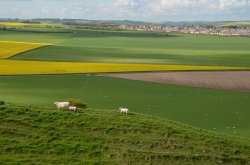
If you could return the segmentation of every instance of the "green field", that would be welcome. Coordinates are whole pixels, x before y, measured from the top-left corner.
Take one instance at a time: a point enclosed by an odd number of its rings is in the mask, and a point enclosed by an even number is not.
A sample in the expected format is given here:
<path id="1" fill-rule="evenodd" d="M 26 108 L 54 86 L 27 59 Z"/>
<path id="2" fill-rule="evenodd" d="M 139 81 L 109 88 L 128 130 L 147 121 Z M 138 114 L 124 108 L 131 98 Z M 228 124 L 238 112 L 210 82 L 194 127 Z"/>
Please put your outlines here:
<path id="1" fill-rule="evenodd" d="M 183 125 L 178 123 L 158 118 L 138 114 L 122 115 L 117 111 L 105 110 L 107 111 L 90 109 L 74 113 L 66 111 L 60 111 L 53 109 L 38 107 L 24 107 L 13 105 L 0 106 L 0 163 L 3 164 L 169 164 L 173 165 L 182 164 L 202 164 L 206 165 L 215 164 L 248 164 L 250 160 L 250 142 L 244 139 L 217 134 Z"/>
<path id="2" fill-rule="evenodd" d="M 194 126 L 199 128 L 203 128 L 218 132 L 222 132 L 246 137 L 250 137 L 250 125 L 249 121 L 250 113 L 249 109 L 250 105 L 250 93 L 246 93 L 209 89 L 196 88 L 162 84 L 116 79 L 82 75 L 66 75 L 64 76 L 34 76 L 0 77 L 0 89 L 1 97 L 0 99 L 19 104 L 32 105 L 53 106 L 53 102 L 64 100 L 71 98 L 78 98 L 87 102 L 90 108 L 107 109 L 117 109 L 122 106 L 127 107 L 133 112 L 156 116 L 177 121 Z"/>
<path id="3" fill-rule="evenodd" d="M 65 39 L 70 37 L 71 33 L 72 32 L 65 31 L 61 31 L 50 29 L 38 29 L 40 30 L 35 29 L 31 29 L 25 28 L 25 29 L 18 30 L 20 29 L 14 30 L 0 30 L 0 34 L 2 42 L 3 41 L 10 41 L 29 42 L 48 43 L 54 44 L 58 44 L 62 43 Z"/>
<path id="4" fill-rule="evenodd" d="M 250 38 L 245 37 L 226 37 L 185 35 L 175 34 L 135 32 L 109 32 L 105 31 L 77 30 L 60 30 L 56 31 L 37 30 L 32 30 L 28 29 L 25 31 L 0 31 L 1 40 L 5 40 L 52 43 L 55 46 L 52 46 L 24 53 L 11 59 L 18 60 L 61 61 L 86 62 L 101 62 L 124 63 L 146 63 L 169 64 L 207 65 L 232 66 L 250 67 Z"/>
<path id="5" fill-rule="evenodd" d="M 250 110 L 250 93 L 213 89 L 197 88 L 102 77 L 96 75 L 78 74 L 68 75 L 0 76 L 0 99 L 8 103 L 0 107 L 0 163 L 19 164 L 139 164 L 181 164 L 249 164 L 250 158 Z M 17 60 L 40 61 L 49 61 L 113 63 L 183 64 L 188 65 L 250 67 L 250 37 L 222 37 L 197 35 L 171 34 L 146 32 L 119 32 L 86 30 L 33 28 L 18 28 L 10 30 L 0 30 L 1 41 L 15 41 L 48 43 L 54 45 L 19 54 L 5 61 Z M 67 100 L 72 98 L 80 99 L 87 103 L 89 108 L 75 113 L 55 110 L 53 102 Z M 131 115 L 121 115 L 118 111 L 118 107 L 128 107 Z M 14 66 L 7 69 L 16 70 Z"/>

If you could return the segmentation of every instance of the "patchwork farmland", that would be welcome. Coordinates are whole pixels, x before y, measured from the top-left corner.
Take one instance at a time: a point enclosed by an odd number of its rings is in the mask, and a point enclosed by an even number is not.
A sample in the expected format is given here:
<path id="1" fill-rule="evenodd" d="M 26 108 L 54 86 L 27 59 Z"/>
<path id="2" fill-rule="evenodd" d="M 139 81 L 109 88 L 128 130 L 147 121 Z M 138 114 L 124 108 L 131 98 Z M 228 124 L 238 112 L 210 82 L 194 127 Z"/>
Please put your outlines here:
<path id="1" fill-rule="evenodd" d="M 56 124 L 65 118 L 64 113 L 54 111 L 53 102 L 73 98 L 80 99 L 87 102 L 89 109 L 78 114 L 69 114 L 75 123 L 82 120 L 80 125 L 73 125 L 75 133 L 90 122 L 91 126 L 86 130 L 92 130 L 96 136 L 100 134 L 105 134 L 104 141 L 91 139 L 91 146 L 85 150 L 98 150 L 93 144 L 103 145 L 106 141 L 112 147 L 102 152 L 114 156 L 117 162 L 127 156 L 131 157 L 130 152 L 123 148 L 118 152 L 124 152 L 123 156 L 112 153 L 116 142 L 124 147 L 129 144 L 135 143 L 142 153 L 137 150 L 133 150 L 136 154 L 135 161 L 142 155 L 145 159 L 153 161 L 154 154 L 158 155 L 160 159 L 155 158 L 163 163 L 166 157 L 166 150 L 158 145 L 149 145 L 150 141 L 156 144 L 161 142 L 152 140 L 159 138 L 158 133 L 164 136 L 161 132 L 154 132 L 153 128 L 158 124 L 163 125 L 162 129 L 180 132 L 185 131 L 177 135 L 173 134 L 178 140 L 169 144 L 172 153 L 179 153 L 176 155 L 168 154 L 172 161 L 181 155 L 180 162 L 191 162 L 197 159 L 198 164 L 204 160 L 209 164 L 215 160 L 223 162 L 226 156 L 221 153 L 230 152 L 227 160 L 231 163 L 250 163 L 249 152 L 250 125 L 249 121 L 250 93 L 249 73 L 250 67 L 250 39 L 242 37 L 228 37 L 202 36 L 141 32 L 128 32 L 62 29 L 53 29 L 26 27 L 26 28 L 7 30 L 0 30 L 0 99 L 8 103 L 1 110 L 3 125 L 1 129 L 3 135 L 0 139 L 1 152 L 8 155 L 10 150 L 17 147 L 5 148 L 5 144 L 11 133 L 6 131 L 7 127 L 11 123 L 26 136 L 26 129 L 30 129 L 31 125 L 16 126 L 20 119 L 16 117 L 10 122 L 7 111 L 14 115 L 18 112 L 31 123 L 35 124 L 37 120 L 46 121 L 51 119 L 51 123 Z M 198 136 L 204 136 L 205 142 L 201 144 L 209 148 L 187 149 L 197 154 L 199 158 L 195 158 L 190 155 L 185 156 L 184 148 L 177 148 L 184 144 L 190 147 L 187 139 L 194 137 L 199 141 L 203 141 Z M 125 137 L 122 141 L 108 141 L 106 135 L 115 134 L 121 130 L 124 125 L 129 125 L 129 135 L 122 131 Z M 116 112 L 119 107 L 128 107 L 131 113 L 127 118 L 137 124 L 131 126 Z M 151 140 L 142 138 L 145 134 L 139 127 L 151 120 L 154 125 L 149 131 Z M 82 137 L 89 138 L 90 134 L 80 134 L 73 138 L 75 143 L 83 147 L 85 143 L 77 140 Z M 227 150 L 229 140 L 233 146 L 239 148 L 238 157 L 232 156 L 231 149 Z M 98 126 L 89 119 L 94 118 L 102 123 L 106 133 L 101 132 Z M 219 145 L 218 156 L 211 155 L 210 149 Z M 120 116 L 114 122 L 115 126 L 109 125 L 106 119 Z M 13 158 L 18 161 L 22 159 L 18 152 L 13 154 Z M 74 151 L 70 149 L 67 151 L 58 147 L 58 151 L 66 153 Z M 164 123 L 173 122 L 175 123 L 169 129 Z M 141 143 L 132 139 L 140 134 Z M 152 154 L 150 158 L 143 154 L 146 150 Z M 33 151 L 21 145 L 30 155 Z M 67 133 L 67 139 L 61 143 L 67 143 L 71 136 Z M 0 160 L 11 161 L 4 156 L 0 156 Z M 110 161 L 105 155 L 99 156 L 106 161 Z M 67 132 L 67 124 L 60 128 Z M 61 154 L 53 150 L 50 151 L 57 156 Z M 43 123 L 40 128 L 44 129 L 48 127 Z M 90 155 L 83 155 L 87 159 L 92 159 Z M 36 117 L 37 113 L 41 113 L 41 118 Z M 103 122 L 100 117 L 103 112 L 104 116 Z M 189 132 L 195 132 L 193 136 L 189 136 Z M 91 129 L 95 126 L 100 132 Z M 32 139 L 37 142 L 36 138 L 32 134 Z M 83 152 L 78 147 L 79 155 Z M 218 141 L 222 141 L 223 145 L 221 147 Z M 36 136 L 40 136 L 40 132 L 36 132 Z M 54 164 L 59 159 L 53 159 Z M 24 111 L 26 106 L 29 111 Z M 113 137 L 119 138 L 117 134 Z M 28 145 L 35 147 L 32 143 Z M 49 154 L 43 151 L 44 155 Z M 34 121 L 31 116 L 35 116 Z M 66 122 L 71 122 L 68 118 Z M 57 130 L 57 134 L 62 134 Z M 60 140 L 55 137 L 55 141 Z"/>

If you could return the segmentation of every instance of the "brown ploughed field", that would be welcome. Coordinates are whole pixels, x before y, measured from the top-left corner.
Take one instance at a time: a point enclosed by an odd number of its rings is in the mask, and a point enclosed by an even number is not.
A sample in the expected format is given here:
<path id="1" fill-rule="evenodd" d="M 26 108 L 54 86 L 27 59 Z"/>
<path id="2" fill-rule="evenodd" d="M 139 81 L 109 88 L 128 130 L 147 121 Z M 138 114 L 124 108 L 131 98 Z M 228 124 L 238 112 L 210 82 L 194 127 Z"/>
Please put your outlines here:
<path id="1" fill-rule="evenodd" d="M 156 72 L 144 73 L 134 73 L 112 74 L 103 74 L 99 76 L 128 79 L 133 80 L 138 80 L 150 82 L 161 83 L 181 85 L 187 86 L 200 87 L 209 88 L 222 89 L 242 91 L 249 92 L 250 90 L 250 71 L 202 71 L 186 72 L 183 71 L 179 72 L 160 72 L 154 73 Z"/>

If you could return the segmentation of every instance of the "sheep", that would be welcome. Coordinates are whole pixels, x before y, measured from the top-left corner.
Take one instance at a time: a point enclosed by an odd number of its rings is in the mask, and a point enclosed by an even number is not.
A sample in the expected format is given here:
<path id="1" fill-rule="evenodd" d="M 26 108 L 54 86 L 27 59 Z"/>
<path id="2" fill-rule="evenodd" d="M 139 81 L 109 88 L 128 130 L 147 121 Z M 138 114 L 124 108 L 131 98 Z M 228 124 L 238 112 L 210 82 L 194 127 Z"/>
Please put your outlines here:
<path id="1" fill-rule="evenodd" d="M 124 113 L 128 114 L 128 111 L 130 111 L 126 108 L 124 108 L 120 107 L 119 109 L 122 114 Z"/>
<path id="2" fill-rule="evenodd" d="M 63 109 L 65 109 L 69 107 L 70 103 L 68 102 L 57 102 L 53 103 L 55 104 L 58 110 Z"/>
<path id="3" fill-rule="evenodd" d="M 76 112 L 77 111 L 77 107 L 73 106 L 69 106 L 68 108 L 71 112 L 72 111 Z"/>

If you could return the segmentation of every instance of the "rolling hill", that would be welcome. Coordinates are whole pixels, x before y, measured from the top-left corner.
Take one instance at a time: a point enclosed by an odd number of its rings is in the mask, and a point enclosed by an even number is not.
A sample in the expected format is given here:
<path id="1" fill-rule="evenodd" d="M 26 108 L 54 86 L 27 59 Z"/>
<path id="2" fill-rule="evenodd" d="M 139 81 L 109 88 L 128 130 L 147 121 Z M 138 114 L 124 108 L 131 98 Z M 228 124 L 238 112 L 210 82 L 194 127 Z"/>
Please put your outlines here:
<path id="1" fill-rule="evenodd" d="M 112 110 L 99 110 L 95 109 L 81 110 L 76 113 L 65 111 L 59 111 L 52 108 L 45 107 L 21 106 L 10 104 L 0 106 L 0 114 L 1 122 L 0 129 L 1 133 L 0 140 L 0 163 L 13 164 L 19 163 L 24 164 L 127 164 L 211 164 L 248 164 L 250 161 L 250 147 L 249 140 L 210 132 L 200 129 L 193 128 L 182 124 L 167 120 L 134 113 L 127 115 L 121 115 L 118 111 Z"/>

